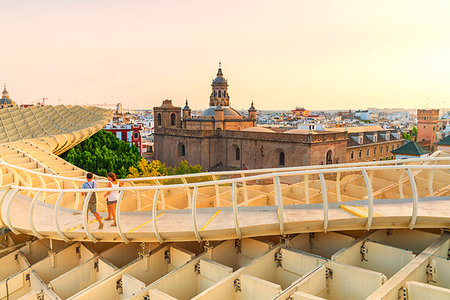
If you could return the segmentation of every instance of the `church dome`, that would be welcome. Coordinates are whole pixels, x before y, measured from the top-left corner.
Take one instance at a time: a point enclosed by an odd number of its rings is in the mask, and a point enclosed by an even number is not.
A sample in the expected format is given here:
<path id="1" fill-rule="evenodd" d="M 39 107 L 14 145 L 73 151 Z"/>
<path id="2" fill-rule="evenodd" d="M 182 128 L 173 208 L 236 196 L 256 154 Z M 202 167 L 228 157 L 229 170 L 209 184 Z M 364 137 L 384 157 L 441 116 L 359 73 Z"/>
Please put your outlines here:
<path id="1" fill-rule="evenodd" d="M 268 128 L 262 127 L 249 127 L 244 129 L 243 129 L 240 131 L 255 132 L 272 133 L 276 132 Z"/>
<path id="2" fill-rule="evenodd" d="M 237 111 L 230 107 L 224 106 L 222 106 L 222 108 L 224 112 L 224 116 L 227 117 L 231 117 L 242 118 L 242 116 Z M 207 109 L 203 111 L 201 116 L 206 117 L 212 117 L 214 116 L 214 112 L 217 108 L 217 106 L 212 106 Z"/>

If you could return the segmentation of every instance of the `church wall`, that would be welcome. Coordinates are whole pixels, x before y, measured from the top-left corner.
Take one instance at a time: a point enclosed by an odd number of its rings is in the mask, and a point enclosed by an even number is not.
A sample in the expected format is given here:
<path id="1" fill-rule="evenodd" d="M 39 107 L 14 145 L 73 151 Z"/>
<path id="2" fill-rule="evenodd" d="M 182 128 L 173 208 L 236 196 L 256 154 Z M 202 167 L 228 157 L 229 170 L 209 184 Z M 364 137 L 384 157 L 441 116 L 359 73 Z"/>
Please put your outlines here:
<path id="1" fill-rule="evenodd" d="M 343 140 L 344 141 L 337 141 L 332 143 L 328 142 L 320 143 L 315 143 L 311 145 L 310 158 L 310 165 L 317 165 L 326 164 L 326 155 L 329 150 L 333 151 L 332 152 L 332 164 L 338 163 L 342 163 L 346 162 L 346 157 L 347 141 Z"/>
<path id="2" fill-rule="evenodd" d="M 161 160 L 165 163 L 172 166 L 185 159 L 191 164 L 200 164 L 206 171 L 220 163 L 220 169 L 240 169 L 244 166 L 250 169 L 269 168 L 281 167 L 280 162 L 280 153 L 283 152 L 285 157 L 285 167 L 319 164 L 326 164 L 326 152 L 331 150 L 333 154 L 333 162 L 345 162 L 346 140 L 327 141 L 319 143 L 307 143 L 309 137 L 302 135 L 283 135 L 266 133 L 222 131 L 210 131 L 178 130 L 172 129 L 166 131 L 165 135 L 155 134 L 155 145 L 159 143 L 163 144 L 156 147 L 155 158 Z M 186 155 L 182 158 L 178 152 L 180 142 L 185 145 Z M 236 148 L 239 148 L 239 159 L 236 159 Z"/>

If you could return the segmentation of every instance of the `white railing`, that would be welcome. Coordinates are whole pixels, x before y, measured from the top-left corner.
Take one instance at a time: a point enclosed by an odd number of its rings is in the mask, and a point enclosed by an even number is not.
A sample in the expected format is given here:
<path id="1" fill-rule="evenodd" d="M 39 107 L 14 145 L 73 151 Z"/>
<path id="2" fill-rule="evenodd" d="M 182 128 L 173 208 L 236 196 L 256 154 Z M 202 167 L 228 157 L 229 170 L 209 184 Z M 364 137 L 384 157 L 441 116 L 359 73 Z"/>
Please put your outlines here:
<path id="1" fill-rule="evenodd" d="M 299 176 L 308 177 L 318 176 L 320 184 L 320 190 L 322 198 L 323 220 L 323 231 L 328 231 L 329 219 L 327 189 L 325 175 L 335 174 L 337 183 L 337 175 L 345 172 L 360 173 L 364 181 L 367 195 L 367 202 L 368 210 L 365 230 L 371 230 L 374 214 L 373 207 L 374 203 L 371 177 L 367 172 L 386 171 L 399 171 L 406 172 L 411 189 L 412 199 L 412 211 L 409 224 L 409 228 L 413 229 L 417 219 L 419 204 L 419 196 L 415 176 L 425 170 L 431 170 L 433 174 L 437 170 L 449 171 L 450 165 L 427 164 L 429 165 L 396 165 L 356 166 L 342 165 L 337 168 L 314 168 L 307 170 L 274 170 L 264 170 L 269 173 L 241 178 L 231 178 L 214 181 L 161 185 L 137 186 L 126 186 L 118 188 L 104 188 L 90 189 L 84 199 L 81 216 L 87 238 L 95 242 L 99 241 L 91 232 L 87 222 L 88 200 L 93 192 L 98 193 L 116 190 L 121 192 L 116 207 L 117 233 L 126 244 L 131 240 L 124 232 L 121 219 L 121 205 L 124 198 L 124 193 L 131 191 L 137 193 L 148 191 L 154 191 L 152 207 L 153 230 L 157 240 L 162 243 L 164 239 L 159 231 L 157 219 L 158 213 L 158 200 L 165 191 L 176 188 L 186 189 L 188 194 L 193 190 L 192 197 L 188 197 L 190 202 L 188 207 L 191 211 L 193 230 L 194 236 L 199 242 L 203 240 L 197 224 L 197 210 L 198 190 L 205 187 L 213 187 L 231 185 L 231 203 L 235 230 L 237 238 L 242 238 L 242 233 L 238 218 L 239 212 L 239 207 L 247 206 L 248 202 L 244 200 L 239 206 L 237 198 L 237 185 L 241 184 L 245 195 L 247 191 L 247 181 L 272 180 L 274 187 L 274 195 L 278 218 L 280 235 L 285 233 L 284 208 L 280 178 Z M 35 206 L 41 193 L 58 193 L 58 199 L 53 208 L 53 218 L 55 231 L 62 240 L 69 241 L 68 237 L 61 231 L 59 220 L 59 213 L 62 199 L 65 194 L 72 193 L 76 195 L 80 193 L 86 193 L 86 190 L 74 189 L 49 189 L 14 185 L 10 185 L 0 199 L 0 207 L 5 200 L 6 209 L 3 218 L 4 222 L 15 234 L 21 233 L 11 222 L 11 211 L 12 205 L 18 193 L 22 191 L 36 193 L 31 202 L 28 213 L 28 218 L 32 233 L 39 238 L 45 237 L 36 229 L 33 216 Z M 427 161 L 448 161 L 448 158 L 428 159 Z M 433 181 L 437 176 L 429 176 L 429 186 L 433 186 Z M 403 183 L 402 176 L 399 176 L 399 190 Z M 216 176 L 204 172 L 201 176 Z M 215 188 L 216 198 L 218 190 Z M 215 207 L 219 207 L 217 201 Z"/>

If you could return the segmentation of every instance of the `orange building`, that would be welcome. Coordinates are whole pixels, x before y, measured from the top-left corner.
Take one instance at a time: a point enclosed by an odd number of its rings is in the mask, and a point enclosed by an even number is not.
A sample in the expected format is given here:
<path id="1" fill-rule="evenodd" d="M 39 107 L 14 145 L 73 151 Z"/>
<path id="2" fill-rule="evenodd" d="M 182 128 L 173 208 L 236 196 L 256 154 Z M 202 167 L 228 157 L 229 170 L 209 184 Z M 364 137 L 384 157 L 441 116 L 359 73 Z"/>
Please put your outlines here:
<path id="1" fill-rule="evenodd" d="M 418 125 L 417 128 L 417 142 L 425 149 L 433 151 L 434 145 L 436 141 L 436 133 L 438 129 L 437 123 L 439 118 L 439 109 L 418 109 L 417 112 Z"/>

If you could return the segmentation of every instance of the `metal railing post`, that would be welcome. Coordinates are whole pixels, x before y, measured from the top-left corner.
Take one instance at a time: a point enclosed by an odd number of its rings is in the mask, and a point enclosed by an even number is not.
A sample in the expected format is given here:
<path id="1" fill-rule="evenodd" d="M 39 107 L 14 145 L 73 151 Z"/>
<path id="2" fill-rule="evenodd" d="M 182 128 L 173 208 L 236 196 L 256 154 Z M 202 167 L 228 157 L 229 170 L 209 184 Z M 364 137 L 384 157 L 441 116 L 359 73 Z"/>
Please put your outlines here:
<path id="1" fill-rule="evenodd" d="M 248 198 L 247 185 L 245 180 L 243 179 L 242 184 L 243 184 L 242 188 L 243 186 L 244 203 L 244 206 L 247 207 L 248 205 Z M 245 177 L 245 173 L 241 173 L 241 178 L 243 178 Z"/>
<path id="2" fill-rule="evenodd" d="M 319 177 L 321 186 L 322 196 L 323 205 L 324 221 L 324 231 L 326 234 L 328 227 L 328 206 L 327 191 L 326 184 L 323 173 L 319 173 Z"/>
<path id="3" fill-rule="evenodd" d="M 407 175 L 408 175 L 412 191 L 413 200 L 413 204 L 412 215 L 410 223 L 408 227 L 411 229 L 413 229 L 417 219 L 418 209 L 418 195 L 417 186 L 413 175 L 410 168 L 407 168 Z"/>
<path id="4" fill-rule="evenodd" d="M 198 231 L 196 213 L 196 204 L 197 200 L 198 186 L 195 186 L 194 188 L 192 201 L 193 201 L 191 210 L 192 216 L 193 228 L 194 234 L 196 238 L 199 243 L 201 242 L 201 238 L 199 233 Z"/>
<path id="5" fill-rule="evenodd" d="M 305 201 L 308 205 L 310 201 L 309 196 L 309 176 L 307 173 L 304 178 L 305 197 Z"/>
<path id="6" fill-rule="evenodd" d="M 275 176 L 274 180 L 275 186 L 275 202 L 277 206 L 277 212 L 280 228 L 280 233 L 283 237 L 285 235 L 284 230 L 285 232 L 284 219 L 284 208 L 283 204 L 282 195 L 280 184 L 280 180 L 278 176 Z"/>
<path id="7" fill-rule="evenodd" d="M 372 224 L 373 216 L 373 194 L 371 181 L 368 175 L 366 170 L 362 170 L 362 172 L 366 187 L 368 202 L 368 218 L 366 226 L 366 230 L 370 230 Z"/>
<path id="8" fill-rule="evenodd" d="M 336 177 L 336 190 L 337 200 L 338 202 L 342 202 L 340 186 L 340 181 L 341 173 L 339 172 L 337 172 Z"/>
<path id="9" fill-rule="evenodd" d="M 121 203 L 123 199 L 124 191 L 122 190 L 119 195 L 119 198 L 116 205 L 116 216 L 117 226 L 119 234 L 125 244 L 130 242 L 128 238 L 125 235 L 122 230 L 121 223 L 120 209 Z"/>
<path id="10" fill-rule="evenodd" d="M 160 190 L 158 188 L 155 192 L 153 202 L 152 212 L 153 218 L 153 224 L 155 235 L 159 243 L 163 243 L 164 241 L 161 236 L 158 230 L 157 225 L 157 201 L 159 194 L 159 193 Z"/>
<path id="11" fill-rule="evenodd" d="M 238 239 L 242 239 L 242 236 L 241 231 L 239 226 L 238 217 L 237 199 L 236 194 L 236 183 L 234 180 L 232 183 L 232 200 L 233 216 L 235 228 Z"/>
<path id="12" fill-rule="evenodd" d="M 37 231 L 35 227 L 33 214 L 35 205 L 41 193 L 41 191 L 38 191 L 33 198 L 29 208 L 29 221 L 33 234 L 40 239 L 41 239 L 45 238 L 40 234 Z"/>
<path id="13" fill-rule="evenodd" d="M 215 189 L 216 203 L 215 207 L 220 207 L 220 204 L 219 187 L 217 183 L 214 184 Z M 214 175 L 213 174 L 212 179 L 215 181 L 217 181 L 217 177 Z"/>
<path id="14" fill-rule="evenodd" d="M 19 191 L 19 189 L 17 188 L 13 190 L 12 193 L 11 199 L 7 205 L 6 218 L 7 225 L 11 230 L 11 231 L 17 235 L 21 233 L 13 227 L 11 221 L 10 211 L 12 204 L 13 201 Z"/>
<path id="15" fill-rule="evenodd" d="M 60 204 L 62 200 L 64 193 L 65 192 L 60 192 L 60 193 L 57 200 L 55 204 L 54 211 L 54 220 L 56 228 L 58 234 L 65 242 L 69 242 L 70 241 L 64 234 L 61 230 L 60 228 L 59 221 L 59 210 Z"/>

